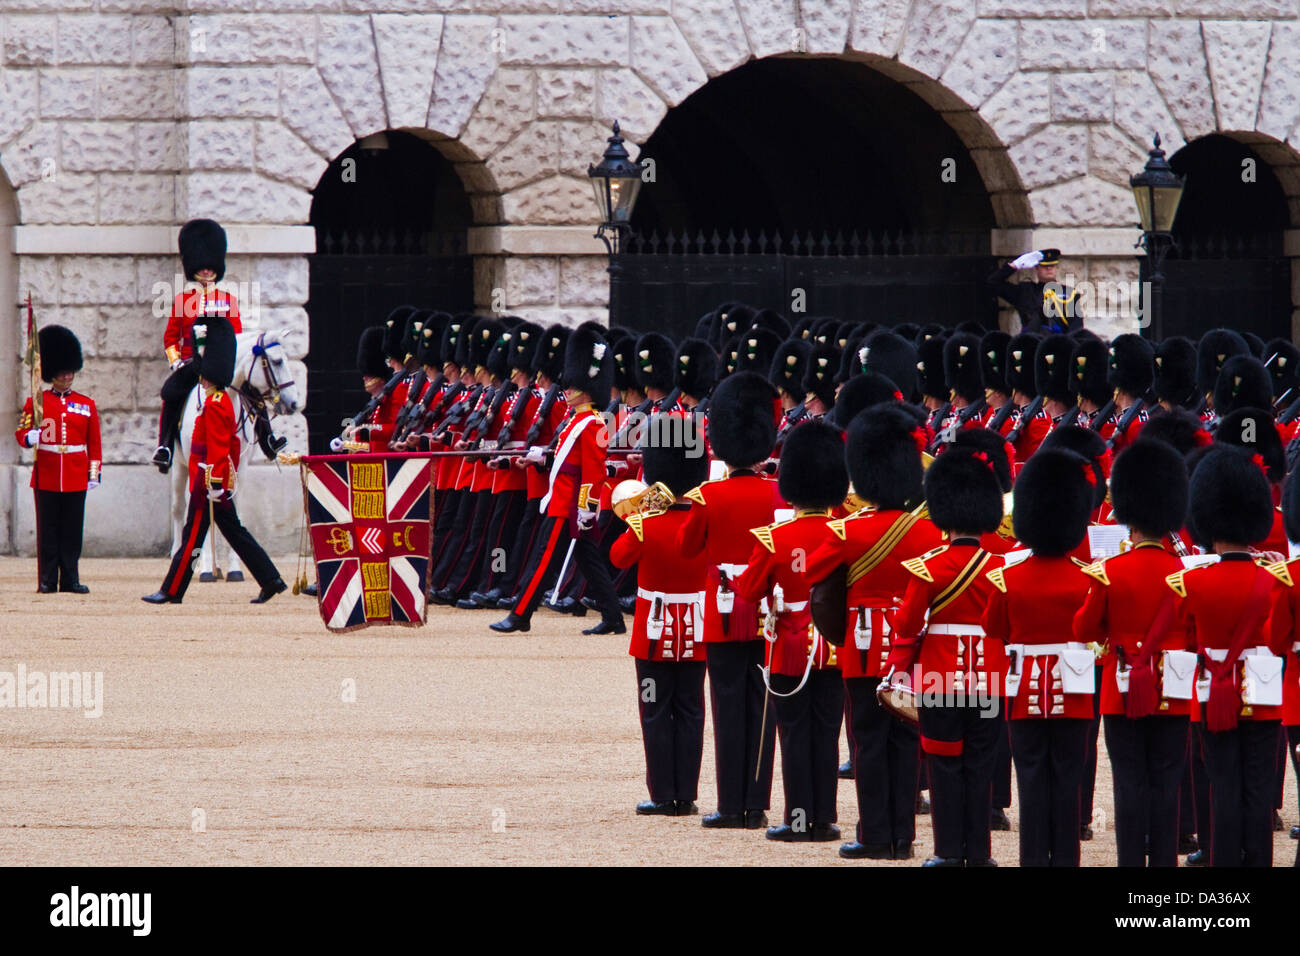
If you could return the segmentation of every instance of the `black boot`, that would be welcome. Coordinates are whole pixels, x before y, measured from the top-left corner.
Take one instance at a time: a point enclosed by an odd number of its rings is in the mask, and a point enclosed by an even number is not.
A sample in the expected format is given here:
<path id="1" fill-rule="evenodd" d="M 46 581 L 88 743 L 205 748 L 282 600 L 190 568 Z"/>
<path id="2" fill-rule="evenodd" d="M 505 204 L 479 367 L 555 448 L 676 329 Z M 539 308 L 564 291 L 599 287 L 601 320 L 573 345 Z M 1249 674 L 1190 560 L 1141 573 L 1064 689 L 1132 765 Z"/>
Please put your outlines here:
<path id="1" fill-rule="evenodd" d="M 182 602 L 180 597 L 173 597 L 160 590 L 152 594 L 142 597 L 142 600 L 148 603 L 158 605 L 170 603 L 179 604 Z"/>
<path id="2" fill-rule="evenodd" d="M 616 621 L 611 621 L 603 620 L 592 627 L 583 630 L 581 634 L 586 635 L 621 634 L 626 633 L 626 627 L 623 621 L 620 619 Z"/>
<path id="3" fill-rule="evenodd" d="M 507 617 L 488 626 L 495 632 L 502 633 L 525 632 L 530 631 L 530 624 L 529 620 L 518 616 L 512 612 Z"/>
<path id="4" fill-rule="evenodd" d="M 251 604 L 260 604 L 265 603 L 276 595 L 285 591 L 288 587 L 283 580 L 277 577 L 274 581 L 267 585 L 262 587 L 258 596 L 250 601 Z"/>
<path id="5" fill-rule="evenodd" d="M 168 474 L 171 465 L 172 459 L 171 451 L 169 447 L 163 445 L 159 445 L 154 454 L 151 462 L 156 465 L 161 473 Z"/>

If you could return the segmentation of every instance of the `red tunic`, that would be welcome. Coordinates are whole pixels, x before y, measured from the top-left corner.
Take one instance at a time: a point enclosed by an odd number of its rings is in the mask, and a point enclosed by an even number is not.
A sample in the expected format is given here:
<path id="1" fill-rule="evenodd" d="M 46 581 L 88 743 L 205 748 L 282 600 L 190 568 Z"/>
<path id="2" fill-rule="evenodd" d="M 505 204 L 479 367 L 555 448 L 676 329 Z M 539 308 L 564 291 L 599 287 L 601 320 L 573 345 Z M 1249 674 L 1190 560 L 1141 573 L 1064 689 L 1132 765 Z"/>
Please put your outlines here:
<path id="1" fill-rule="evenodd" d="M 899 523 L 908 513 L 896 510 L 876 511 L 866 508 L 846 518 L 827 523 L 834 536 L 809 557 L 808 578 L 813 584 L 823 580 L 842 564 L 849 567 L 846 633 L 838 659 L 845 678 L 880 677 L 890 650 L 891 628 L 885 613 L 901 602 L 912 576 L 902 563 L 903 559 L 927 552 L 942 544 L 942 533 L 927 519 L 911 516 L 911 520 Z M 864 617 L 871 631 L 860 640 L 855 637 L 860 617 Z M 869 556 L 880 559 L 868 570 L 861 564 Z M 878 544 L 885 550 L 871 555 Z"/>
<path id="2" fill-rule="evenodd" d="M 498 423 L 491 438 L 498 443 L 500 449 L 524 450 L 523 438 L 542 398 L 541 392 L 534 387 L 519 389 L 505 402 L 500 410 Z M 527 487 L 526 470 L 512 467 L 493 470 L 491 489 L 494 494 L 510 491 L 524 491 Z M 523 407 L 519 418 L 508 443 L 502 444 L 505 440 L 504 432 L 521 402 Z"/>
<path id="3" fill-rule="evenodd" d="M 1022 465 L 1036 451 L 1053 427 L 1053 422 L 1048 413 L 1040 409 L 1033 419 L 1026 423 L 1015 443 L 1015 462 Z M 1008 434 L 1023 418 L 1023 409 L 1019 409 L 1010 416 L 1010 424 L 1006 430 Z"/>
<path id="4" fill-rule="evenodd" d="M 233 490 L 236 470 L 239 462 L 240 444 L 235 434 L 235 416 L 230 398 L 224 390 L 217 390 L 205 396 L 202 408 L 195 421 L 191 442 L 191 453 L 189 459 L 189 478 L 192 489 L 206 471 L 200 465 L 211 465 L 211 470 L 207 480 L 211 487 L 219 486 L 228 491 Z"/>
<path id="5" fill-rule="evenodd" d="M 603 420 L 591 404 L 577 406 L 573 416 L 560 434 L 555 456 L 550 471 L 550 489 L 543 501 L 543 514 L 553 517 L 574 517 L 578 509 L 587 509 L 589 500 L 593 505 L 598 504 L 601 487 L 605 479 L 605 454 L 608 438 Z"/>
<path id="6" fill-rule="evenodd" d="M 98 479 L 102 460 L 99 417 L 93 399 L 74 391 L 59 393 L 50 387 L 41 390 L 42 416 L 39 422 L 34 421 L 32 414 L 32 398 L 27 398 L 15 436 L 21 447 L 31 447 L 26 444 L 26 433 L 35 427 L 41 430 L 30 486 L 42 491 L 69 492 L 86 492 L 90 478 Z"/>
<path id="7" fill-rule="evenodd" d="M 400 385 L 393 392 L 383 399 L 372 413 L 365 427 L 370 453 L 385 453 L 389 451 L 388 443 L 392 436 L 397 414 L 404 402 L 404 398 L 399 398 L 398 393 L 401 389 Z"/>
<path id="8" fill-rule="evenodd" d="M 1278 589 L 1275 593 L 1268 628 L 1271 646 L 1275 648 L 1281 647 L 1286 654 L 1283 691 L 1282 720 L 1285 726 L 1300 726 L 1300 590 L 1293 586 Z M 1300 558 L 1287 564 L 1288 571 L 1293 581 L 1300 575 Z"/>
<path id="9" fill-rule="evenodd" d="M 1073 641 L 1073 617 L 1085 599 L 1091 580 L 1082 571 L 1083 563 L 1069 557 L 1044 557 L 1032 555 L 1017 564 L 989 572 L 988 576 L 995 586 L 981 621 L 987 636 L 1010 645 L 1025 645 L 1028 652 L 1033 645 L 1062 644 Z M 1026 654 L 1020 665 L 1021 677 L 1018 693 L 1011 700 L 1008 717 L 1012 719 L 1043 718 L 1093 718 L 1093 693 L 1063 693 L 1059 669 L 1065 666 L 1055 654 Z"/>
<path id="10" fill-rule="evenodd" d="M 628 529 L 611 546 L 610 561 L 615 567 L 626 568 L 637 565 L 638 591 L 629 654 L 641 660 L 669 661 L 705 660 L 707 646 L 701 641 L 703 589 L 706 567 L 704 554 L 684 559 L 677 551 L 677 538 L 692 506 L 684 501 L 666 510 L 628 516 Z M 662 631 L 652 641 L 649 628 L 656 598 L 661 602 Z"/>
<path id="11" fill-rule="evenodd" d="M 198 288 L 192 288 L 175 297 L 172 309 L 164 333 L 164 346 L 169 362 L 191 358 L 193 354 L 193 327 L 196 322 L 202 325 L 204 317 L 223 316 L 228 319 L 235 333 L 243 331 L 237 301 L 230 293 L 214 288 L 208 292 Z"/>
<path id="12" fill-rule="evenodd" d="M 558 395 L 545 421 L 539 431 L 536 444 L 543 447 L 550 444 L 557 430 L 561 428 L 568 414 L 568 406 L 562 395 Z M 547 493 L 549 486 L 548 471 L 528 464 L 524 471 L 528 492 L 528 500 L 540 499 Z M 531 430 L 542 410 L 540 401 L 536 410 L 519 437 L 524 439 Z"/>

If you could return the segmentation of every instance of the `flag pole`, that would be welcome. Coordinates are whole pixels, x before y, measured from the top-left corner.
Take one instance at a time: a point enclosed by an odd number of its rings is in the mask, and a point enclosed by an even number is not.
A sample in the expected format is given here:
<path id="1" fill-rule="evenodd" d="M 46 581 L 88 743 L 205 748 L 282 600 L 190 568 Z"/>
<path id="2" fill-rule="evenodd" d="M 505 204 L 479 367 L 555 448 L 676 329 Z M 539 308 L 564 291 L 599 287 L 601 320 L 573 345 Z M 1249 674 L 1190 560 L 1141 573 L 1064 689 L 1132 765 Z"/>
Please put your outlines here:
<path id="1" fill-rule="evenodd" d="M 40 386 L 41 374 L 37 332 L 31 294 L 29 290 L 26 297 L 26 319 L 27 333 L 26 360 L 30 373 L 29 391 L 32 413 L 32 426 L 40 430 L 43 417 L 43 391 Z M 40 588 L 41 527 L 39 489 L 35 474 L 39 452 L 39 439 L 33 447 L 33 483 L 38 582 L 38 593 Z"/>

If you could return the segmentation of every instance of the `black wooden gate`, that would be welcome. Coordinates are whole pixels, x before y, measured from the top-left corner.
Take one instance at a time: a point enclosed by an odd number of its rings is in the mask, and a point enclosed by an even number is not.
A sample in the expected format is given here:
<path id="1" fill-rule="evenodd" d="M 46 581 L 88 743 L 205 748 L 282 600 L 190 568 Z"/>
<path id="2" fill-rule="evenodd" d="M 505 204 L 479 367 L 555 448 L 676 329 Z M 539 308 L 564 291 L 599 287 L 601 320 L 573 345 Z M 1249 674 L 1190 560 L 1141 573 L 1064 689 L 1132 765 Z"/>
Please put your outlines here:
<path id="1" fill-rule="evenodd" d="M 907 322 L 952 325 L 971 319 L 993 328 L 998 314 L 995 297 L 983 282 L 998 263 L 988 252 L 988 232 L 934 236 L 896 234 L 771 237 L 706 236 L 633 239 L 612 270 L 611 323 L 637 331 L 660 331 L 677 338 L 692 334 L 698 319 L 724 301 L 741 301 L 757 307 L 768 307 L 797 321 L 804 314 L 892 326 Z"/>

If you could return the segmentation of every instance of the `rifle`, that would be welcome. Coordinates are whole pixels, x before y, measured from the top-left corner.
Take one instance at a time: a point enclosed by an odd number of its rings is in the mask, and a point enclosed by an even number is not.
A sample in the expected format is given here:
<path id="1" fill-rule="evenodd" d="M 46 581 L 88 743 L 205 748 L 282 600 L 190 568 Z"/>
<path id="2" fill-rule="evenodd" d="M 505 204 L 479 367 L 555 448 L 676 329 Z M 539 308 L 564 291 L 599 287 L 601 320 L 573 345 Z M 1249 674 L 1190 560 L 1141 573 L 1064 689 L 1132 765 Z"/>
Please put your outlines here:
<path id="1" fill-rule="evenodd" d="M 435 397 L 439 395 L 442 387 L 445 382 L 445 376 L 440 372 L 428 385 L 419 401 L 414 407 L 407 419 L 404 428 L 395 428 L 394 437 L 390 443 L 390 447 L 404 442 L 424 420 Z"/>
<path id="2" fill-rule="evenodd" d="M 625 422 L 608 444 L 613 447 L 625 446 L 628 436 L 637 423 L 643 420 L 651 410 L 652 400 L 646 399 L 637 406 L 631 409 Z"/>
<path id="3" fill-rule="evenodd" d="M 1076 402 L 1076 405 L 1070 408 L 1068 412 L 1063 416 L 1061 421 L 1056 427 L 1070 427 L 1075 425 L 1081 412 L 1080 406 Z"/>
<path id="4" fill-rule="evenodd" d="M 472 409 L 461 430 L 461 439 L 468 444 L 472 440 L 471 436 L 477 433 L 485 419 L 492 405 L 499 390 L 497 386 L 487 385 L 482 387 Z"/>
<path id="5" fill-rule="evenodd" d="M 1145 402 L 1139 398 L 1127 409 L 1117 422 L 1114 433 L 1106 442 L 1106 450 L 1113 450 L 1118 439 L 1122 438 L 1138 415 L 1145 406 Z"/>
<path id="6" fill-rule="evenodd" d="M 464 420 L 470 416 L 484 387 L 477 384 L 468 389 L 466 400 L 455 405 L 446 416 L 439 427 L 437 432 L 431 438 L 431 442 L 444 443 L 448 440 L 450 430 L 461 424 Z"/>
<path id="7" fill-rule="evenodd" d="M 485 439 L 490 439 L 493 427 L 504 403 L 517 389 L 513 382 L 506 381 L 497 387 L 497 392 L 486 414 L 479 425 L 477 431 L 470 447 L 475 449 L 479 448 Z M 468 437 L 469 431 L 467 427 L 466 433 Z"/>
<path id="8" fill-rule="evenodd" d="M 406 375 L 405 368 L 394 373 L 386 383 L 381 391 L 370 399 L 364 408 L 349 420 L 344 420 L 344 426 L 350 425 L 355 427 L 364 424 L 381 404 L 390 396 Z"/>
<path id="9" fill-rule="evenodd" d="M 1014 446 L 1019 440 L 1027 422 L 1037 417 L 1043 406 L 1044 402 L 1044 397 L 1040 395 L 1035 397 L 1023 411 L 1020 420 L 1007 434 L 1006 441 Z"/>
<path id="10" fill-rule="evenodd" d="M 1300 415 L 1300 398 L 1298 398 L 1280 414 L 1277 419 L 1278 424 L 1288 425 Z"/>
<path id="11" fill-rule="evenodd" d="M 394 422 L 393 433 L 394 441 L 399 434 L 403 434 L 409 426 L 409 420 L 417 403 L 417 399 L 427 380 L 427 376 L 424 369 L 420 366 L 411 377 L 408 387 L 407 398 L 397 415 Z"/>
<path id="12" fill-rule="evenodd" d="M 543 398 L 536 417 L 524 439 L 525 446 L 531 447 L 537 443 L 554 406 L 560 395 L 560 389 L 558 384 L 553 384 L 548 389 Z"/>
<path id="13" fill-rule="evenodd" d="M 986 427 L 996 433 L 1000 433 L 1001 428 L 1005 423 L 1015 409 L 1014 403 L 1008 399 L 1006 403 L 994 413 Z"/>
<path id="14" fill-rule="evenodd" d="M 1089 429 L 1093 431 L 1099 431 L 1109 419 L 1114 410 L 1115 402 L 1113 398 L 1093 416 L 1089 424 Z"/>
<path id="15" fill-rule="evenodd" d="M 972 418 L 981 413 L 988 406 L 983 398 L 969 404 L 961 409 L 958 414 L 957 420 L 951 428 L 953 434 L 962 429 Z M 926 451 L 933 454 L 945 440 L 944 435 L 949 429 L 940 429 Z"/>

